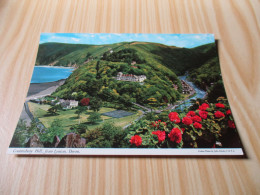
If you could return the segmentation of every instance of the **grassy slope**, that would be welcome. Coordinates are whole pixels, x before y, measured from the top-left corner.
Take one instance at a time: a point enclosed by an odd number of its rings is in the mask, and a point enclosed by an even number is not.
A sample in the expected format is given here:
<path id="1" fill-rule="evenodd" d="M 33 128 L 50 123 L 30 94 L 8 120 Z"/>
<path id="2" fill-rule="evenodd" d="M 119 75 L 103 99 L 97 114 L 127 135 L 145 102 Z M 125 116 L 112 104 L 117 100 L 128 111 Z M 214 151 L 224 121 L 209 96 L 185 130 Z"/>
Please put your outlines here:
<path id="1" fill-rule="evenodd" d="M 67 65 L 77 63 L 75 64 L 79 65 L 83 64 L 88 58 L 86 57 L 88 53 L 94 58 L 100 58 L 103 54 L 103 53 L 115 48 L 119 46 L 124 43 L 117 44 L 99 45 L 93 45 L 75 44 L 53 43 L 44 43 L 39 46 L 39 48 L 36 60 L 36 65 L 48 65 L 56 61 L 58 62 L 54 65 L 57 66 L 69 66 Z"/>
<path id="2" fill-rule="evenodd" d="M 45 43 L 40 45 L 36 61 L 36 64 L 46 65 L 57 61 L 56 65 L 60 65 L 67 66 L 75 63 L 79 65 L 83 64 L 88 58 L 86 57 L 88 53 L 94 58 L 100 59 L 104 52 L 106 52 L 110 50 L 117 51 L 127 48 L 135 49 L 138 55 L 143 57 L 148 63 L 152 64 L 156 64 L 157 69 L 165 69 L 165 66 L 169 68 L 174 71 L 178 75 L 183 74 L 189 69 L 198 67 L 207 61 L 215 55 L 216 55 L 215 44 L 209 44 L 190 49 L 184 48 L 180 48 L 172 46 L 168 46 L 161 44 L 156 43 L 138 42 L 123 42 L 119 43 L 104 45 L 93 45 L 75 44 L 53 43 Z"/>
<path id="3" fill-rule="evenodd" d="M 61 120 L 62 125 L 65 131 L 69 132 L 71 126 L 79 123 L 79 119 L 77 118 L 77 114 L 75 114 L 75 109 L 68 110 L 62 111 L 58 111 L 59 115 L 51 116 L 47 116 L 47 111 L 50 106 L 48 105 L 41 105 L 34 103 L 29 102 L 31 103 L 28 104 L 31 111 L 35 117 L 39 118 L 40 121 L 48 128 L 50 127 L 55 118 Z M 123 127 L 131 122 L 132 122 L 142 114 L 140 113 L 134 113 L 136 114 L 130 116 L 124 117 L 119 119 L 101 115 L 101 119 L 104 121 L 109 121 L 115 123 L 116 126 Z M 81 123 L 86 123 L 89 115 L 89 114 L 93 111 L 89 110 L 88 111 L 82 114 L 80 120 Z M 102 107 L 99 113 L 101 114 L 106 112 L 110 112 L 115 110 L 116 109 Z M 101 121 L 100 123 L 94 124 L 95 125 L 89 124 L 88 127 L 89 129 L 93 129 L 101 125 L 102 123 Z"/>

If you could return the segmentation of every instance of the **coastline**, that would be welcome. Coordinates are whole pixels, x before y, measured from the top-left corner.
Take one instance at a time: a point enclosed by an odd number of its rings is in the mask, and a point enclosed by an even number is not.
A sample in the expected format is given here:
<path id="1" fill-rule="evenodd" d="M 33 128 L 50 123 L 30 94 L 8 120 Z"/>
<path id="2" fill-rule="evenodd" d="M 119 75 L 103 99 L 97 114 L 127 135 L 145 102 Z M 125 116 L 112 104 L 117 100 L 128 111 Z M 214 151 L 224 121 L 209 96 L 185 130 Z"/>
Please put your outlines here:
<path id="1" fill-rule="evenodd" d="M 36 65 L 33 67 L 40 67 L 53 68 L 58 68 L 69 69 L 73 69 L 73 70 L 77 68 L 73 67 L 69 67 L 61 66 L 56 66 L 42 65 Z"/>
<path id="2" fill-rule="evenodd" d="M 57 81 L 52 82 L 42 83 L 30 83 L 30 85 L 27 94 L 27 98 L 25 99 L 30 99 L 34 98 L 38 96 L 42 96 L 49 95 L 55 91 L 59 86 L 63 85 L 66 79 L 62 79 Z"/>

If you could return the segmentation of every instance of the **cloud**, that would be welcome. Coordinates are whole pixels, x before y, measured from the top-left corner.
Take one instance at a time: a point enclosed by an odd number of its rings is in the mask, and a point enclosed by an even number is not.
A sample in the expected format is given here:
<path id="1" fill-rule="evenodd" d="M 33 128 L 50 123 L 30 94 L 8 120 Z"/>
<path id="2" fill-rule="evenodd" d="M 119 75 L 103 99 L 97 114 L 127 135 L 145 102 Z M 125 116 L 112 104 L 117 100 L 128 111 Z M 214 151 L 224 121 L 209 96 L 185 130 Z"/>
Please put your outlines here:
<path id="1" fill-rule="evenodd" d="M 116 33 L 112 34 L 100 33 L 101 34 L 89 33 L 42 33 L 40 39 L 40 43 L 50 42 L 71 43 L 94 44 L 98 45 L 103 44 L 109 44 L 127 41 L 129 42 L 136 41 L 154 42 L 172 46 L 183 47 L 190 48 L 209 43 L 214 43 L 214 34 L 120 34 Z"/>

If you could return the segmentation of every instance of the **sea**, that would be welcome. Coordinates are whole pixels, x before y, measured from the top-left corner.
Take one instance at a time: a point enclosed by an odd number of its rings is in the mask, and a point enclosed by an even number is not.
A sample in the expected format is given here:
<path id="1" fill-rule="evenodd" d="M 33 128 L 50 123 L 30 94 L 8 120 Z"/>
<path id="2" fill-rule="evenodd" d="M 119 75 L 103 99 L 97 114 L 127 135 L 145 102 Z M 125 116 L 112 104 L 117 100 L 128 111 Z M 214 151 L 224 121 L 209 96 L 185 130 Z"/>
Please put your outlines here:
<path id="1" fill-rule="evenodd" d="M 66 67 L 62 67 L 44 66 L 35 66 L 34 69 L 31 81 L 31 83 L 44 83 L 57 81 L 59 80 L 68 78 L 72 73 L 74 69 L 75 68 Z"/>

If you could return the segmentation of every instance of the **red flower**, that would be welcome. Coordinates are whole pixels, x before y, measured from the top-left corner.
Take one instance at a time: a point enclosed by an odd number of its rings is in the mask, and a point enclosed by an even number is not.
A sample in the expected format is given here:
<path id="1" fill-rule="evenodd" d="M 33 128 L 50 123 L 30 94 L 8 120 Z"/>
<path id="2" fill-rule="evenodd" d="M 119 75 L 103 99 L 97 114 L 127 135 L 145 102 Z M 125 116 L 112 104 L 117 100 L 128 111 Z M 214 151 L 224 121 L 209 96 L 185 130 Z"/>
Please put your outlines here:
<path id="1" fill-rule="evenodd" d="M 165 131 L 161 131 L 159 130 L 157 131 L 153 131 L 152 134 L 157 135 L 159 143 L 163 142 L 165 139 L 165 135 L 166 137 Z"/>
<path id="2" fill-rule="evenodd" d="M 142 139 L 139 135 L 135 135 L 131 137 L 130 142 L 131 144 L 135 144 L 137 147 L 141 145 L 142 141 Z"/>
<path id="3" fill-rule="evenodd" d="M 225 108 L 225 105 L 220 103 L 218 103 L 214 105 L 217 107 L 220 108 Z"/>
<path id="4" fill-rule="evenodd" d="M 186 124 L 184 125 L 189 125 L 193 123 L 192 119 L 189 117 L 185 117 L 182 119 L 182 123 Z"/>
<path id="5" fill-rule="evenodd" d="M 197 114 L 193 111 L 189 111 L 186 116 L 195 116 Z"/>
<path id="6" fill-rule="evenodd" d="M 231 110 L 230 109 L 226 111 L 227 116 L 228 115 L 231 115 Z"/>
<path id="7" fill-rule="evenodd" d="M 205 111 L 208 107 L 209 109 L 209 105 L 207 103 L 203 103 L 201 106 L 200 105 L 198 110 Z"/>
<path id="8" fill-rule="evenodd" d="M 150 124 L 154 127 L 158 126 L 153 122 Z"/>
<path id="9" fill-rule="evenodd" d="M 183 134 L 185 130 L 185 128 L 181 128 L 182 132 Z"/>
<path id="10" fill-rule="evenodd" d="M 197 129 L 201 129 L 202 127 L 202 125 L 200 123 L 196 122 L 192 125 Z"/>
<path id="11" fill-rule="evenodd" d="M 208 114 L 208 112 L 204 111 L 199 111 L 199 114 L 202 119 L 206 119 Z"/>
<path id="12" fill-rule="evenodd" d="M 196 116 L 191 117 L 192 121 L 195 122 L 201 122 L 201 120 L 202 120 L 200 116 L 194 115 Z"/>
<path id="13" fill-rule="evenodd" d="M 228 126 L 231 128 L 236 128 L 235 123 L 233 121 L 229 120 L 228 122 Z"/>
<path id="14" fill-rule="evenodd" d="M 216 118 L 220 118 L 225 117 L 224 113 L 223 113 L 220 111 L 216 111 L 214 114 Z"/>
<path id="15" fill-rule="evenodd" d="M 180 123 L 180 119 L 177 112 L 171 112 L 171 114 L 170 112 L 168 116 L 170 121 L 175 123 L 177 123 L 175 124 Z"/>
<path id="16" fill-rule="evenodd" d="M 170 141 L 174 142 L 179 143 L 182 141 L 182 135 L 181 130 L 177 128 L 173 128 L 169 134 L 168 135 L 169 139 L 170 137 Z"/>

